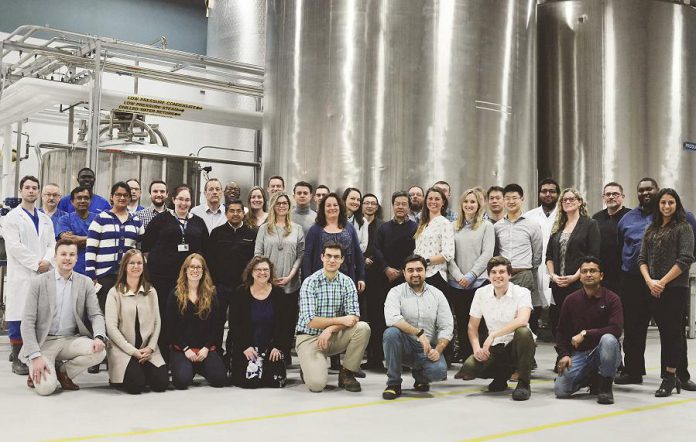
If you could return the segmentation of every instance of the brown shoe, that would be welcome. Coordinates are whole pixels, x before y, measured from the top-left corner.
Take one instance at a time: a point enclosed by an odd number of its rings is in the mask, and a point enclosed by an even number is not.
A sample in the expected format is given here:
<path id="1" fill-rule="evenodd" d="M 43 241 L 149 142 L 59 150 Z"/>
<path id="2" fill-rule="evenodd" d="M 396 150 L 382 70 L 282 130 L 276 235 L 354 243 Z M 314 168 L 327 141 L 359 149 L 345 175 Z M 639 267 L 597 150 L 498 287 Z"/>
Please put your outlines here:
<path id="1" fill-rule="evenodd" d="M 73 382 L 68 376 L 66 372 L 61 369 L 57 369 L 57 378 L 63 390 L 74 391 L 78 390 L 81 388 Z"/>
<path id="2" fill-rule="evenodd" d="M 455 374 L 454 378 L 456 379 L 460 379 L 464 381 L 466 381 L 475 379 L 475 377 L 470 375 L 464 371 L 464 367 L 462 366 L 459 371 Z"/>
<path id="3" fill-rule="evenodd" d="M 36 388 L 35 387 L 34 383 L 30 375 L 29 375 L 26 382 L 27 386 L 28 387 L 32 389 Z"/>
<path id="4" fill-rule="evenodd" d="M 342 366 L 339 376 L 339 381 L 338 386 L 345 389 L 346 391 L 355 392 L 361 392 L 361 386 L 359 382 L 355 378 L 355 374 L 351 371 Z"/>

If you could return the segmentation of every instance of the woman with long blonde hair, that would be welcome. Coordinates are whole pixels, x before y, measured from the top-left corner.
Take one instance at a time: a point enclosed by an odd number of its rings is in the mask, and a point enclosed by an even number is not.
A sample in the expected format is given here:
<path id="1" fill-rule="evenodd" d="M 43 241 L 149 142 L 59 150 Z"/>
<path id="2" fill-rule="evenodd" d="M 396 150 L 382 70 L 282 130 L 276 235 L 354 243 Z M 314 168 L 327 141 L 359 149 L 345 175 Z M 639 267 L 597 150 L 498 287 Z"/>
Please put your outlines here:
<path id="1" fill-rule="evenodd" d="M 200 254 L 194 253 L 187 257 L 181 267 L 175 289 L 168 299 L 167 315 L 169 323 L 169 337 L 171 344 L 170 360 L 172 375 L 172 382 L 177 389 L 185 389 L 190 386 L 196 373 L 203 375 L 212 387 L 221 387 L 227 384 L 226 370 L 218 346 L 221 339 L 219 335 L 220 325 L 223 317 L 219 308 L 214 287 L 206 261 Z"/>
<path id="2" fill-rule="evenodd" d="M 291 325 L 287 326 L 288 343 L 292 340 L 294 333 L 294 327 L 297 319 L 300 284 L 300 272 L 305 246 L 305 238 L 302 226 L 291 221 L 291 203 L 288 194 L 283 192 L 272 195 L 267 223 L 259 229 L 255 244 L 255 256 L 263 256 L 269 259 L 275 269 L 275 279 L 270 282 L 279 287 L 287 296 L 287 302 L 290 309 Z M 281 349 L 286 356 L 287 362 L 290 363 L 290 347 Z"/>
<path id="3" fill-rule="evenodd" d="M 495 235 L 493 225 L 490 221 L 484 219 L 485 210 L 483 194 L 475 188 L 471 188 L 462 193 L 457 209 L 458 217 L 454 224 L 455 232 L 454 238 L 455 248 L 454 258 L 448 263 L 450 294 L 452 301 L 453 312 L 457 319 L 457 337 L 459 345 L 459 353 L 455 359 L 465 361 L 473 352 L 467 331 L 470 310 L 476 289 L 489 283 L 486 270 L 488 261 L 493 257 L 495 245 Z M 479 330 L 479 339 L 483 342 L 486 336 L 486 328 L 482 321 Z"/>
<path id="4" fill-rule="evenodd" d="M 161 323 L 157 292 L 151 284 L 147 275 L 147 268 L 142 252 L 136 249 L 131 249 L 124 254 L 114 286 L 108 292 L 105 308 L 106 331 L 111 343 L 107 348 L 108 367 L 110 384 L 117 386 L 129 393 L 136 394 L 143 392 L 147 384 L 154 391 L 160 392 L 165 391 L 169 383 L 168 370 L 157 344 L 161 328 Z"/>
<path id="5" fill-rule="evenodd" d="M 580 265 L 584 257 L 589 256 L 600 257 L 600 245 L 601 239 L 597 222 L 588 216 L 585 201 L 579 191 L 573 188 L 565 188 L 560 195 L 556 218 L 547 247 L 546 258 L 546 264 L 550 279 L 550 284 L 555 304 L 550 307 L 549 314 L 553 333 L 555 333 L 562 304 L 566 297 L 573 292 L 581 288 L 580 277 Z"/>

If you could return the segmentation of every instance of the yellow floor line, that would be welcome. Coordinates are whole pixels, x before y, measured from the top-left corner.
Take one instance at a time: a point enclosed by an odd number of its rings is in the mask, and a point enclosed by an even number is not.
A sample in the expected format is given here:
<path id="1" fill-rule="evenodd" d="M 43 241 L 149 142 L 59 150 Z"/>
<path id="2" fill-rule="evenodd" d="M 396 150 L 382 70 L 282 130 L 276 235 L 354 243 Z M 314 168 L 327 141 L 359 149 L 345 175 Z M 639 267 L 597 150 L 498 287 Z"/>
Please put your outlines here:
<path id="1" fill-rule="evenodd" d="M 563 421 L 526 428 L 479 437 L 474 438 L 464 439 L 463 442 L 480 442 L 527 434 L 534 433 L 550 429 L 556 428 L 605 419 L 629 414 L 647 411 L 694 402 L 696 402 L 696 398 L 681 400 L 649 405 L 623 410 L 575 419 Z"/>
<path id="2" fill-rule="evenodd" d="M 381 400 L 357 404 L 337 406 L 259 416 L 193 424 L 116 433 L 110 433 L 71 437 L 47 440 L 46 442 L 70 442 L 145 435 L 165 433 L 198 428 L 238 424 L 244 423 L 323 413 L 399 403 L 415 400 L 424 400 L 429 398 L 481 392 L 483 387 L 479 386 L 473 388 L 443 392 L 431 391 L 429 396 L 402 397 L 396 400 L 390 401 Z M 554 379 L 533 379 L 531 384 L 536 385 L 554 382 Z M 549 424 L 542 427 L 533 427 L 538 429 L 526 429 L 530 432 L 551 428 L 558 424 Z M 506 432 L 501 435 L 485 436 L 494 438 L 507 437 Z M 572 421 L 566 421 L 570 423 L 557 423 L 559 424 L 570 425 L 578 422 Z M 659 367 L 649 367 L 648 371 L 659 369 Z M 626 410 L 618 413 L 625 414 L 633 411 Z M 674 403 L 670 402 L 659 406 L 666 406 Z M 613 416 L 615 413 L 609 413 L 608 417 Z M 471 439 L 475 440 L 488 440 L 486 439 Z M 519 431 L 523 434 L 525 429 Z M 658 406 L 651 406 L 658 409 Z"/>

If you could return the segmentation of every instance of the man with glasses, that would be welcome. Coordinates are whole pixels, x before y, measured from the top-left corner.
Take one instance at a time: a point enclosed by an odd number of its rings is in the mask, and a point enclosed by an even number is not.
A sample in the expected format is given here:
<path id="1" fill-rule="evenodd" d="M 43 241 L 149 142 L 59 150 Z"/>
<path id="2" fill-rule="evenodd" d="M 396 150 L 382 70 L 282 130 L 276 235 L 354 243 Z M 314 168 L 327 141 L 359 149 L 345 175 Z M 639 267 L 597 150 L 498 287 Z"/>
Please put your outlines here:
<path id="1" fill-rule="evenodd" d="M 597 402 L 601 404 L 614 404 L 612 384 L 621 360 L 621 348 L 619 342 L 623 329 L 623 309 L 618 295 L 601 285 L 603 274 L 599 260 L 591 256 L 583 258 L 580 268 L 580 280 L 583 287 L 568 296 L 562 304 L 556 337 L 559 358 L 557 367 L 559 376 L 555 381 L 554 390 L 557 398 L 568 398 L 582 387 L 590 386 L 590 392 L 598 395 Z"/>
<path id="2" fill-rule="evenodd" d="M 370 327 L 366 322 L 360 321 L 360 314 L 357 291 L 352 279 L 338 271 L 344 259 L 344 251 L 341 245 L 335 242 L 326 242 L 323 247 L 321 257 L 323 268 L 310 275 L 304 280 L 300 292 L 300 309 L 296 332 L 296 348 L 300 362 L 303 380 L 311 392 L 322 392 L 327 383 L 329 365 L 326 357 L 346 352 L 339 375 L 338 386 L 350 392 L 361 392 L 361 386 L 354 376 L 360 369 L 360 364 L 370 336 Z"/>
<path id="3" fill-rule="evenodd" d="M 131 190 L 131 199 L 128 205 L 128 209 L 129 213 L 134 214 L 145 209 L 140 204 L 141 194 L 142 194 L 139 180 L 135 178 L 130 178 L 126 183 L 130 186 Z"/>
<path id="4" fill-rule="evenodd" d="M 545 178 L 539 182 L 538 189 L 539 206 L 525 213 L 524 217 L 535 221 L 539 224 L 542 234 L 542 256 L 546 256 L 547 246 L 551 235 L 551 231 L 557 215 L 557 205 L 560 195 L 560 188 L 557 182 L 551 178 Z M 552 294 L 550 286 L 550 278 L 545 264 L 538 267 L 537 276 L 537 282 L 539 286 L 539 292 L 543 294 L 541 307 L 546 308 L 550 303 L 552 298 Z M 535 304 L 535 316 L 540 314 L 537 304 Z"/>
<path id="5" fill-rule="evenodd" d="M 70 194 L 72 203 L 75 208 L 75 212 L 71 213 L 60 219 L 56 231 L 57 238 L 69 240 L 77 246 L 77 261 L 74 267 L 74 271 L 84 275 L 86 271 L 85 262 L 86 247 L 89 229 L 90 225 L 97 215 L 88 211 L 91 200 L 91 190 L 83 186 L 78 186 L 72 190 Z"/>
<path id="6" fill-rule="evenodd" d="M 79 170 L 77 177 L 77 181 L 79 185 L 89 188 L 92 193 L 92 199 L 89 207 L 89 211 L 97 214 L 103 211 L 111 209 L 111 204 L 104 198 L 94 193 L 94 189 L 93 188 L 96 180 L 95 173 L 92 169 L 86 167 Z M 68 213 L 72 213 L 75 209 L 70 200 L 70 196 L 66 195 L 59 200 L 58 208 Z"/>
<path id="7" fill-rule="evenodd" d="M 135 248 L 144 232 L 143 224 L 138 217 L 128 212 L 128 205 L 131 199 L 131 190 L 126 182 L 116 182 L 111 189 L 111 199 L 113 207 L 98 214 L 90 225 L 87 235 L 85 259 L 85 275 L 94 281 L 100 308 L 104 311 L 107 294 L 115 283 L 121 260 L 126 251 Z M 87 370 L 91 373 L 99 373 L 99 364 Z"/>
<path id="8" fill-rule="evenodd" d="M 604 186 L 602 197 L 605 207 L 606 208 L 594 214 L 592 218 L 596 220 L 599 227 L 601 240 L 600 247 L 600 254 L 599 258 L 602 263 L 604 276 L 602 280 L 602 285 L 608 288 L 615 293 L 620 293 L 621 257 L 621 249 L 618 243 L 618 232 L 617 228 L 619 221 L 631 210 L 623 206 L 625 195 L 621 184 L 614 182 L 609 182 Z"/>
<path id="9" fill-rule="evenodd" d="M 191 213 L 198 216 L 203 219 L 209 232 L 211 232 L 217 227 L 223 225 L 227 221 L 225 213 L 225 206 L 221 203 L 222 195 L 223 195 L 221 182 L 216 178 L 211 178 L 206 183 L 204 187 L 204 194 L 206 202 L 192 208 Z"/>
<path id="10" fill-rule="evenodd" d="M 60 219 L 68 213 L 58 208 L 58 204 L 61 198 L 62 194 L 60 187 L 56 184 L 51 183 L 44 186 L 42 190 L 42 206 L 41 211 L 51 218 L 51 219 L 57 236 L 57 224 Z"/>

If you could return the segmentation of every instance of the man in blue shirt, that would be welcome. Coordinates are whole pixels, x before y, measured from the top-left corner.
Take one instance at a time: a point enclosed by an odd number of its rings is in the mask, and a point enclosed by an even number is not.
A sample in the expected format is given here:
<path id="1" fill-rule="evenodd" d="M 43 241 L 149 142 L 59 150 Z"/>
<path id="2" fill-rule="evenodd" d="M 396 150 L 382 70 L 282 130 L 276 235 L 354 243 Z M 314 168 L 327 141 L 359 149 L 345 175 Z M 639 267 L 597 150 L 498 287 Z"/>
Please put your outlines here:
<path id="1" fill-rule="evenodd" d="M 324 244 L 321 256 L 323 267 L 305 279 L 300 290 L 300 308 L 298 322 L 296 328 L 296 348 L 300 363 L 304 381 L 311 392 L 321 392 L 327 383 L 328 373 L 327 356 L 337 355 L 345 351 L 345 358 L 339 376 L 339 386 L 351 392 L 361 392 L 361 385 L 355 378 L 355 374 L 359 371 L 362 358 L 370 336 L 370 326 L 361 320 L 356 287 L 351 278 L 338 271 L 344 259 L 344 251 L 339 243 L 329 242 Z"/>
<path id="2" fill-rule="evenodd" d="M 54 227 L 54 231 L 57 236 L 57 226 L 60 219 L 68 213 L 58 208 L 57 206 L 62 194 L 60 187 L 56 184 L 50 183 L 51 184 L 46 184 L 42 190 L 42 208 L 40 210 L 50 217 Z"/>
<path id="3" fill-rule="evenodd" d="M 77 180 L 79 185 L 89 188 L 92 195 L 91 204 L 90 202 L 89 211 L 96 214 L 111 208 L 111 204 L 101 196 L 94 194 L 93 188 L 96 180 L 94 171 L 87 167 L 84 167 L 78 173 Z M 73 213 L 75 209 L 71 202 L 70 196 L 66 195 L 59 201 L 58 208 L 68 213 Z"/>
<path id="4" fill-rule="evenodd" d="M 89 226 L 94 219 L 96 214 L 89 211 L 92 195 L 90 189 L 84 186 L 78 186 L 71 191 L 70 196 L 75 211 L 61 218 L 56 228 L 56 233 L 57 239 L 69 239 L 77 245 L 78 249 L 77 263 L 74 268 L 74 271 L 81 274 L 85 274 L 85 256 L 87 239 Z"/>
<path id="5" fill-rule="evenodd" d="M 642 377 L 645 373 L 645 351 L 648 327 L 652 314 L 652 297 L 638 266 L 638 257 L 645 231 L 653 219 L 653 214 L 657 204 L 658 185 L 655 179 L 646 176 L 638 184 L 637 189 L 639 206 L 626 213 L 618 224 L 618 242 L 621 249 L 621 296 L 624 313 L 624 368 L 622 374 L 615 378 L 615 384 L 642 384 Z M 676 371 L 684 390 L 696 391 L 696 383 L 690 381 L 688 366 L 685 332 L 682 328 L 683 354 Z M 696 219 L 691 212 L 687 212 L 687 219 L 696 233 Z"/>

